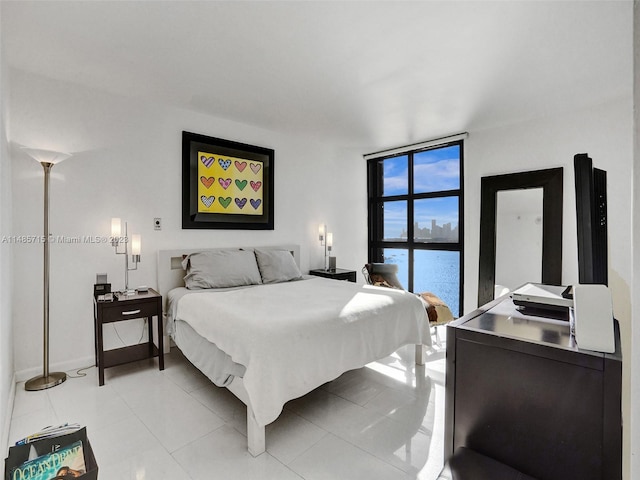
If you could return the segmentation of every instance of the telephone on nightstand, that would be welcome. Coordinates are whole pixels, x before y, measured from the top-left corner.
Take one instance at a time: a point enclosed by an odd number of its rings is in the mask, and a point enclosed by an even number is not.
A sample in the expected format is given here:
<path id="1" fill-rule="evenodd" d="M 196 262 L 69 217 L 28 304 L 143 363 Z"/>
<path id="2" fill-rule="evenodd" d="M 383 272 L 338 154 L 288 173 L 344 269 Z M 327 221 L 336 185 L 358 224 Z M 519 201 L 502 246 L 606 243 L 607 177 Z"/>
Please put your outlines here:
<path id="1" fill-rule="evenodd" d="M 98 296 L 104 295 L 110 293 L 111 293 L 111 285 L 110 283 L 106 283 L 106 274 L 105 277 L 105 281 L 103 282 L 97 282 L 94 286 L 94 297 L 98 298 Z"/>

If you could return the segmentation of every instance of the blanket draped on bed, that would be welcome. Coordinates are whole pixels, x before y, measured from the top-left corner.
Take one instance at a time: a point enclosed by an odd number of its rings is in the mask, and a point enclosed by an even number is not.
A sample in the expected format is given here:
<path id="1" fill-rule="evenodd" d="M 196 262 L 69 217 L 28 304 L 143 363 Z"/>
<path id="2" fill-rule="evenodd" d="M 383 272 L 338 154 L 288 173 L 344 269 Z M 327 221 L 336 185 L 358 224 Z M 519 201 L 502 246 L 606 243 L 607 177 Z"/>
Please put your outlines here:
<path id="1" fill-rule="evenodd" d="M 176 311 L 176 319 L 185 321 L 201 335 L 227 353 L 234 361 L 246 367 L 243 379 L 257 423 L 261 425 L 269 424 L 277 418 L 286 402 L 303 395 L 347 371 L 384 357 L 406 344 L 431 344 L 428 319 L 423 304 L 417 296 L 408 292 L 314 277 L 306 280 L 258 286 L 234 290 L 186 295 L 179 300 Z"/>

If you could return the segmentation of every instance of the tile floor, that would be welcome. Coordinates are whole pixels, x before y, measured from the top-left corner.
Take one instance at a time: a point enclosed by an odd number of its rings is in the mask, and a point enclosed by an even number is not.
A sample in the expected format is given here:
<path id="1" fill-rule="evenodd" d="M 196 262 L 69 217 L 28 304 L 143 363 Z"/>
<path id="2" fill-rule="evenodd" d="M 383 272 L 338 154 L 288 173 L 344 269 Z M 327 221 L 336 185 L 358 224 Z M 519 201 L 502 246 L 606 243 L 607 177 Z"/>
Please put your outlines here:
<path id="1" fill-rule="evenodd" d="M 374 479 L 436 479 L 442 466 L 443 448 L 445 362 L 443 346 L 430 351 L 425 367 L 413 363 L 413 346 L 409 346 L 382 360 L 346 373 L 303 397 L 287 403 L 281 416 L 266 429 L 267 452 L 255 459 L 246 450 L 246 407 L 226 389 L 216 387 L 186 360 L 175 347 L 165 356 L 165 371 L 157 371 L 157 360 L 147 360 L 105 370 L 105 386 L 98 387 L 96 367 L 87 368 L 85 377 L 70 378 L 62 385 L 40 392 L 25 392 L 23 384 L 17 385 L 9 444 L 47 425 L 74 422 L 85 425 L 98 463 L 100 480 L 131 480 L 290 479 L 323 480 Z"/>

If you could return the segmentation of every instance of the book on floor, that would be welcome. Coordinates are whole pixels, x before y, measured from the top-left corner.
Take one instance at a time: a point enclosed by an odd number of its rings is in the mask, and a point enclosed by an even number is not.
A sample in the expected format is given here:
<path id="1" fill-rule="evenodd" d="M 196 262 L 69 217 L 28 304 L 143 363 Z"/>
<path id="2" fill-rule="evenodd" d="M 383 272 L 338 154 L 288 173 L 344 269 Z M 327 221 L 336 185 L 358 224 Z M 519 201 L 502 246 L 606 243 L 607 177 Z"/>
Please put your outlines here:
<path id="1" fill-rule="evenodd" d="M 82 441 L 79 440 L 71 444 L 60 448 L 54 451 L 25 462 L 13 469 L 11 473 L 11 480 L 63 480 L 78 477 L 86 472 L 83 446 Z"/>

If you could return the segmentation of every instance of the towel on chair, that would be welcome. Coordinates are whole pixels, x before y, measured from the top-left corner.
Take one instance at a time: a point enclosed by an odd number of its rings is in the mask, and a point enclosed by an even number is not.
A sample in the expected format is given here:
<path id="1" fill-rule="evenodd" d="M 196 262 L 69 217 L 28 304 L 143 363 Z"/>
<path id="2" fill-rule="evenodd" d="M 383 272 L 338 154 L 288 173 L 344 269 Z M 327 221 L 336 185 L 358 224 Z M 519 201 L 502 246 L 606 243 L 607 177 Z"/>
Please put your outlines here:
<path id="1" fill-rule="evenodd" d="M 430 324 L 443 324 L 453 320 L 453 316 L 447 304 L 437 296 L 430 292 L 424 292 L 417 295 L 422 299 L 427 311 Z"/>

